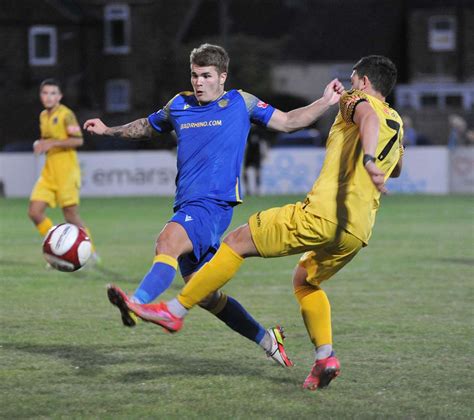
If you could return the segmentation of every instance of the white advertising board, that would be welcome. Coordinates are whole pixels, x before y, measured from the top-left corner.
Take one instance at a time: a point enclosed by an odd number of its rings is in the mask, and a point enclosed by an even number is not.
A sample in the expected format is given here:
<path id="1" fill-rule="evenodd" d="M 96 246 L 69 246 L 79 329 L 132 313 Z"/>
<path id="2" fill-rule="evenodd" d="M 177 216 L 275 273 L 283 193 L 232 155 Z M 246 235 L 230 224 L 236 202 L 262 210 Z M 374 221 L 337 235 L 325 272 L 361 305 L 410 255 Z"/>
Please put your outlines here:
<path id="1" fill-rule="evenodd" d="M 173 152 L 164 151 L 124 152 L 78 152 L 82 175 L 81 197 L 102 196 L 141 196 L 154 195 L 171 196 L 175 194 L 176 157 Z M 4 193 L 6 197 L 28 197 L 41 170 L 45 157 L 38 157 L 28 153 L 0 153 L 0 181 L 3 185 Z"/>
<path id="2" fill-rule="evenodd" d="M 406 149 L 403 159 L 403 167 L 401 177 L 387 180 L 387 188 L 392 192 L 402 193 L 433 194 L 445 194 L 449 193 L 449 150 L 445 147 L 419 146 Z"/>
<path id="3" fill-rule="evenodd" d="M 91 153 L 83 153 L 79 155 L 82 174 L 82 196 L 139 196 L 154 195 L 169 196 L 175 194 L 176 162 L 176 155 L 172 152 L 165 151 L 149 152 L 135 152 Z"/>
<path id="4" fill-rule="evenodd" d="M 261 190 L 262 194 L 303 194 L 309 191 L 320 172 L 324 158 L 324 148 L 288 147 L 283 148 L 276 148 L 270 149 L 261 169 L 262 173 Z"/>
<path id="5" fill-rule="evenodd" d="M 120 152 L 80 152 L 79 157 L 82 170 L 82 197 L 89 197 L 175 195 L 176 157 L 174 152 L 162 151 L 122 151 Z M 472 193 L 474 182 L 474 148 L 459 149 L 451 152 L 445 147 L 413 147 L 406 150 L 401 178 L 388 180 L 387 186 L 392 193 L 446 194 L 451 191 L 456 192 Z M 320 171 L 325 153 L 323 148 L 274 148 L 269 150 L 267 157 L 262 167 L 262 194 L 305 194 L 312 186 Z M 28 197 L 41 169 L 43 159 L 28 153 L 0 153 L 0 180 L 6 197 Z"/>
<path id="6" fill-rule="evenodd" d="M 294 194 L 306 193 L 311 188 L 321 169 L 325 153 L 324 149 L 307 148 L 275 148 L 270 150 L 269 154 L 262 167 L 262 194 Z M 449 192 L 449 158 L 448 149 L 444 147 L 417 147 L 408 149 L 404 156 L 402 175 L 398 178 L 388 180 L 387 185 L 391 192 L 404 193 L 445 194 Z"/>
<path id="7" fill-rule="evenodd" d="M 474 147 L 460 147 L 451 151 L 450 156 L 451 179 L 450 186 L 450 191 L 458 193 L 467 193 L 474 194 Z"/>

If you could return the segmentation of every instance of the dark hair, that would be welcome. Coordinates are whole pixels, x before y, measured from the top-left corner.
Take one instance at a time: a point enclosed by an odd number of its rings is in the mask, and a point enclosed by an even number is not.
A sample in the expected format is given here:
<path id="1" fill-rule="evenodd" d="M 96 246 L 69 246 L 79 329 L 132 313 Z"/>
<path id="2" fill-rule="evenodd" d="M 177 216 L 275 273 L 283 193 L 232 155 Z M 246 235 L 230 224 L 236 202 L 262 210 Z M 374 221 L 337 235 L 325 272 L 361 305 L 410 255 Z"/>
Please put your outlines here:
<path id="1" fill-rule="evenodd" d="M 44 80 L 43 80 L 40 85 L 39 90 L 41 91 L 44 86 L 57 86 L 60 92 L 62 92 L 62 90 L 61 85 L 59 81 L 53 78 L 49 78 Z"/>
<path id="2" fill-rule="evenodd" d="M 367 76 L 375 90 L 381 93 L 385 97 L 389 95 L 395 85 L 397 77 L 397 70 L 395 65 L 389 58 L 378 55 L 372 55 L 361 58 L 353 67 L 359 77 Z"/>
<path id="3" fill-rule="evenodd" d="M 205 43 L 196 48 L 191 51 L 190 58 L 190 65 L 194 64 L 201 67 L 208 66 L 215 66 L 219 74 L 220 73 L 227 72 L 230 60 L 228 55 L 224 48 L 216 45 Z"/>

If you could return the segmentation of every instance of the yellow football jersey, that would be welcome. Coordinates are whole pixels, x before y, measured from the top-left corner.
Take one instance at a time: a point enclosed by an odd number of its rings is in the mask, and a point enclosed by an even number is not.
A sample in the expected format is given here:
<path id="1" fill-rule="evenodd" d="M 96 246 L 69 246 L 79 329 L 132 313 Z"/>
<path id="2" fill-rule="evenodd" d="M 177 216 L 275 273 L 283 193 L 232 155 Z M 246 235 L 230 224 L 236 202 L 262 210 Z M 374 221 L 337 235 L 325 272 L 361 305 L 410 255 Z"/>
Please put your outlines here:
<path id="1" fill-rule="evenodd" d="M 370 177 L 364 167 L 362 145 L 360 141 L 359 127 L 353 122 L 353 117 L 357 104 L 362 101 L 367 101 L 375 111 L 380 121 L 379 137 L 376 155 L 376 164 L 388 177 L 398 162 L 401 152 L 401 140 L 403 136 L 402 120 L 396 111 L 391 108 L 387 103 L 356 89 L 343 93 L 340 102 L 340 110 L 337 116 L 329 134 L 326 147 L 326 155 L 320 175 L 305 199 L 305 209 L 309 212 L 327 220 L 337 224 L 361 240 L 364 244 L 368 243 L 375 220 L 376 212 L 379 206 L 380 193 L 373 184 Z"/>
<path id="2" fill-rule="evenodd" d="M 83 137 L 77 120 L 72 110 L 64 105 L 60 104 L 54 111 L 50 113 L 46 110 L 43 110 L 40 115 L 40 128 L 41 138 L 46 140 L 50 139 L 59 140 L 65 140 L 70 137 Z M 56 153 L 60 151 L 71 151 L 75 152 L 75 149 L 66 150 L 57 148 L 53 148 L 48 151 L 48 155 Z"/>
<path id="3" fill-rule="evenodd" d="M 40 126 L 41 138 L 45 140 L 65 140 L 70 137 L 83 137 L 80 128 L 74 113 L 66 106 L 60 104 L 51 114 L 47 110 L 43 110 L 40 115 Z M 45 166 L 57 165 L 59 170 L 64 168 L 66 170 L 72 166 L 79 166 L 78 163 L 76 149 L 51 148 L 47 153 Z"/>
<path id="4" fill-rule="evenodd" d="M 62 207 L 79 204 L 79 190 L 81 182 L 80 168 L 75 148 L 61 149 L 63 148 L 53 147 L 47 152 L 44 166 L 32 192 L 29 200 L 36 201 L 43 201 L 48 203 L 50 207 L 55 207 L 57 203 Z M 40 124 L 41 138 L 45 140 L 65 140 L 71 137 L 83 137 L 75 115 L 69 108 L 63 105 L 59 105 L 54 111 L 50 113 L 46 110 L 42 111 L 40 115 Z"/>

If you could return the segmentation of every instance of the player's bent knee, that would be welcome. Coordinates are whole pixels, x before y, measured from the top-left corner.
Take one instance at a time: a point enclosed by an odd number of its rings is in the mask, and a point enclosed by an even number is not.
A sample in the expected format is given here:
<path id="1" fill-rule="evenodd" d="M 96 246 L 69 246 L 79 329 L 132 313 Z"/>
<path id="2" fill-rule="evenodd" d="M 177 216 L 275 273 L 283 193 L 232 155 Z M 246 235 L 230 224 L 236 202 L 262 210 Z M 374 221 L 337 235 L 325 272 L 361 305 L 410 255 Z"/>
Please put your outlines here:
<path id="1" fill-rule="evenodd" d="M 258 256 L 259 254 L 257 250 L 253 241 L 249 225 L 246 224 L 239 227 L 227 235 L 223 242 L 227 244 L 235 252 L 242 257 L 245 258 L 252 256 Z"/>
<path id="2" fill-rule="evenodd" d="M 232 248 L 236 245 L 238 244 L 238 234 L 237 230 L 235 230 L 231 232 L 224 238 L 223 242 L 225 243 Z"/>
<path id="3" fill-rule="evenodd" d="M 227 301 L 227 297 L 223 292 L 217 291 L 207 296 L 204 300 L 202 300 L 199 304 L 200 307 L 207 310 L 212 313 L 216 314 L 220 312 L 225 305 Z"/>
<path id="4" fill-rule="evenodd" d="M 303 265 L 298 264 L 295 268 L 293 275 L 293 286 L 296 290 L 297 287 L 304 286 L 308 284 L 306 280 L 308 275 L 307 269 L 302 266 Z"/>

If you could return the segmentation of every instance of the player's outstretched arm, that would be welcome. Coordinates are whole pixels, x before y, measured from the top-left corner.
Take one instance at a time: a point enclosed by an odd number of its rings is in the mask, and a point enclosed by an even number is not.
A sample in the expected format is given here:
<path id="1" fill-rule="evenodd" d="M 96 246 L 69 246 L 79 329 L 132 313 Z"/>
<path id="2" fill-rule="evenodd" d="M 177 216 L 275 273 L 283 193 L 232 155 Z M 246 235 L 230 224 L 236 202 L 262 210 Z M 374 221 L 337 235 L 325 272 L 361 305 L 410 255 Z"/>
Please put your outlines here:
<path id="1" fill-rule="evenodd" d="M 92 134 L 108 136 L 134 140 L 135 139 L 143 139 L 152 138 L 154 131 L 147 118 L 142 118 L 121 126 L 111 127 L 106 126 L 100 119 L 90 119 L 85 122 L 83 127 L 87 131 Z"/>
<path id="2" fill-rule="evenodd" d="M 336 104 L 339 100 L 344 90 L 344 87 L 338 79 L 333 79 L 326 87 L 322 97 L 308 106 L 300 108 L 287 112 L 283 112 L 279 110 L 275 110 L 268 124 L 268 127 L 277 131 L 290 132 L 298 130 L 309 126 L 315 122 L 322 115 L 328 110 L 330 106 Z"/>
<path id="3" fill-rule="evenodd" d="M 364 155 L 364 166 L 376 188 L 382 193 L 387 193 L 388 191 L 385 186 L 385 173 L 375 165 L 375 155 L 378 142 L 380 123 L 377 115 L 374 110 L 368 102 L 361 102 L 356 106 L 353 118 L 354 122 L 359 128 L 361 142 Z"/>

